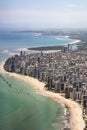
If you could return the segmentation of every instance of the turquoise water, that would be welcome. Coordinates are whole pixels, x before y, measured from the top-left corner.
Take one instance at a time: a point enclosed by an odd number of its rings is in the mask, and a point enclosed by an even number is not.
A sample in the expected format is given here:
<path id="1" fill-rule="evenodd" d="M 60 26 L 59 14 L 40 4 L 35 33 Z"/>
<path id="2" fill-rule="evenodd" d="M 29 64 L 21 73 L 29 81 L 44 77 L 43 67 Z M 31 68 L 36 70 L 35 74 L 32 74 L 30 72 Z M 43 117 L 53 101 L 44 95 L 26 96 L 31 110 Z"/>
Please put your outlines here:
<path id="1" fill-rule="evenodd" d="M 72 42 L 76 40 L 73 40 L 69 39 L 63 37 L 65 36 L 54 36 L 50 35 L 52 36 L 44 35 L 36 35 L 33 33 L 19 33 L 7 32 L 3 31 L 5 32 L 0 32 L 0 50 L 5 49 L 10 49 L 8 50 L 13 51 L 13 49 L 21 48 L 24 47 L 29 48 L 29 47 L 44 46 L 52 46 L 62 44 L 67 44 Z"/>
<path id="2" fill-rule="evenodd" d="M 61 116 L 63 112 L 63 108 L 58 104 L 50 99 L 46 97 L 36 94 L 30 85 L 18 79 L 11 77 L 6 76 L 8 75 L 3 75 L 4 78 L 11 84 L 12 84 L 11 89 L 6 82 L 4 82 L 0 77 L 0 130 L 56 130 L 56 128 L 58 128 L 57 130 L 60 128 L 61 124 Z"/>
<path id="3" fill-rule="evenodd" d="M 0 130 L 60 130 L 61 124 L 61 120 L 63 113 L 63 109 L 61 105 L 52 100 L 47 97 L 42 96 L 36 93 L 34 89 L 33 91 L 33 87 L 21 80 L 13 77 L 9 77 L 9 76 L 0 72 L 3 78 L 0 77 Z M 9 57 L 9 55 L 0 53 L 0 61 L 2 61 L 8 57 Z M 8 83 L 12 85 L 10 87 L 8 84 Z"/>
<path id="4" fill-rule="evenodd" d="M 60 130 L 61 124 L 61 120 L 63 113 L 63 109 L 61 105 L 52 100 L 47 97 L 42 96 L 36 93 L 33 89 L 33 87 L 19 79 L 13 78 L 15 77 L 9 77 L 8 75 L 0 73 L 3 78 L 0 77 L 0 130 Z M 72 42 L 72 40 L 66 39 L 64 37 L 56 36 L 46 36 L 41 35 L 37 36 L 32 33 L 15 33 L 4 31 L 5 32 L 0 32 L 0 62 L 1 62 L 11 56 L 11 55 L 19 52 L 20 48 L 36 46 L 56 45 L 61 44 L 66 44 L 70 42 Z M 10 84 L 11 84 L 11 86 L 7 85 Z"/>

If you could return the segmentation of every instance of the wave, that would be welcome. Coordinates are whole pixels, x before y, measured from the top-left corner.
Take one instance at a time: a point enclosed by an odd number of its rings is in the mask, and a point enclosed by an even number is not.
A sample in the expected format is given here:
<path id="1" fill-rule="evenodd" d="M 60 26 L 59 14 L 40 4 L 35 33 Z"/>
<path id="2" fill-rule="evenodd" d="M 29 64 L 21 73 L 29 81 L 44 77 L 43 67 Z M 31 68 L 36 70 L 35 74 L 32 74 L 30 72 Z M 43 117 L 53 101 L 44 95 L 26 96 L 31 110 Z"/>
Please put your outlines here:
<path id="1" fill-rule="evenodd" d="M 71 37 L 68 35 L 66 35 L 65 38 L 68 39 Z"/>
<path id="2" fill-rule="evenodd" d="M 41 51 L 29 50 L 26 48 L 19 48 L 17 49 L 9 49 L 1 50 L 0 53 L 3 54 L 11 56 L 18 54 L 19 55 L 21 51 L 25 51 L 27 55 L 28 54 L 35 53 L 39 53 Z"/>
<path id="3" fill-rule="evenodd" d="M 64 41 L 66 39 L 62 38 L 56 37 L 56 40 L 60 40 Z"/>
<path id="4" fill-rule="evenodd" d="M 80 40 L 76 40 L 74 41 L 69 43 L 69 44 L 73 44 L 80 43 L 82 41 Z"/>
<path id="5" fill-rule="evenodd" d="M 33 33 L 33 36 L 39 36 L 43 34 L 40 33 Z"/>
<path id="6" fill-rule="evenodd" d="M 19 48 L 15 51 L 28 51 L 28 49 L 26 48 Z"/>
<path id="7" fill-rule="evenodd" d="M 74 40 L 69 38 L 71 37 L 67 35 L 65 36 L 60 36 L 55 38 L 58 40 L 63 40 L 61 41 L 67 40 L 71 40 L 72 41 Z"/>
<path id="8" fill-rule="evenodd" d="M 0 53 L 8 53 L 10 51 L 8 50 L 4 50 Z"/>
<path id="9" fill-rule="evenodd" d="M 12 56 L 18 53 L 14 51 L 16 50 L 5 49 L 7 50 L 4 50 L 0 51 L 1 54 L 6 54 Z"/>
<path id="10" fill-rule="evenodd" d="M 70 39 L 70 36 L 69 35 L 66 35 L 66 36 L 56 37 L 57 40 L 61 40 L 64 41 L 64 40 L 69 40 L 69 41 L 67 41 L 67 43 L 62 44 L 62 45 L 67 45 L 67 44 L 76 44 L 76 43 L 80 43 L 81 42 L 81 40 L 76 40 L 76 39 Z M 61 45 L 61 44 L 60 45 Z"/>
<path id="11" fill-rule="evenodd" d="M 19 53 L 22 51 L 24 51 L 29 54 L 32 53 L 36 53 L 40 51 L 30 50 L 26 49 L 28 48 L 19 48 L 15 51 Z"/>

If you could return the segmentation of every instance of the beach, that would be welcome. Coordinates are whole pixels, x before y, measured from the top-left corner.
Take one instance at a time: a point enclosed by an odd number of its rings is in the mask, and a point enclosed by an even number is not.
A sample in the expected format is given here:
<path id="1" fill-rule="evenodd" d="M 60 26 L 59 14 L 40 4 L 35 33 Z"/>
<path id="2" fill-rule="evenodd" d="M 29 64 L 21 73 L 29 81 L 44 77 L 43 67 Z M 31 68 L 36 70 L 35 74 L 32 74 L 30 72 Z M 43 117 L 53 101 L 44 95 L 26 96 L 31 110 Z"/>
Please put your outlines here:
<path id="1" fill-rule="evenodd" d="M 81 40 L 77 39 L 72 39 L 71 36 L 66 35 L 65 38 L 68 39 L 75 40 L 75 41 L 68 43 L 71 44 L 76 44 L 81 43 Z"/>
<path id="2" fill-rule="evenodd" d="M 62 103 L 70 110 L 71 124 L 71 126 L 72 130 L 83 130 L 85 126 L 84 119 L 83 121 L 82 114 L 82 110 L 81 106 L 77 103 L 73 101 L 67 99 L 60 95 L 61 94 L 51 92 L 46 90 L 45 91 L 44 85 L 45 87 L 45 83 L 41 82 L 38 80 L 34 78 L 27 76 L 21 75 L 19 74 L 6 72 L 3 67 L 4 63 L 4 61 L 0 66 L 0 72 L 7 74 L 9 76 L 19 78 L 25 82 L 26 82 L 32 85 L 36 91 L 42 93 L 42 95 L 48 96 L 49 98 L 53 98 L 52 99 Z"/>

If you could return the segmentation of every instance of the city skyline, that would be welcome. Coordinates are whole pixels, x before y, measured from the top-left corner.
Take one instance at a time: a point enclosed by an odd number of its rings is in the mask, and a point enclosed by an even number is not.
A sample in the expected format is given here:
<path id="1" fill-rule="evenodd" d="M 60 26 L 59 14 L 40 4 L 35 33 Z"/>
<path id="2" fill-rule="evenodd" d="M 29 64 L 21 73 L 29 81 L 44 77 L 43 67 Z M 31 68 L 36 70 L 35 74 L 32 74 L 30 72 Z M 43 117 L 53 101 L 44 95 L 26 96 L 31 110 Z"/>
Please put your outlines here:
<path id="1" fill-rule="evenodd" d="M 76 0 L 69 0 L 63 1 L 65 0 L 59 1 L 60 0 L 51 1 L 53 0 L 49 1 L 43 0 L 45 1 L 40 0 L 34 1 L 36 0 L 18 0 L 20 1 L 15 0 L 11 1 L 12 0 L 5 1 L 7 0 L 2 0 L 4 1 L 0 1 L 0 28 L 10 28 L 27 29 L 32 29 L 56 28 L 79 28 L 84 29 L 82 28 L 87 28 L 87 1 L 85 0 L 81 1 L 81 0 L 74 1 Z"/>

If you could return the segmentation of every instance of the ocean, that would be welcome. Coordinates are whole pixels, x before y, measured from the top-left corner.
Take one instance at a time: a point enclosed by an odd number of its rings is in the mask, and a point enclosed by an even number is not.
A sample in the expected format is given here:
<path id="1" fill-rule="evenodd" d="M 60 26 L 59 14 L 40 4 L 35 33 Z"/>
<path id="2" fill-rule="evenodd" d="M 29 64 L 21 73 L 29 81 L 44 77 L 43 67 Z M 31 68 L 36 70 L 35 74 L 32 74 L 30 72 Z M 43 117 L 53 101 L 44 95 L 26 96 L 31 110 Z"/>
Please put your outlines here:
<path id="1" fill-rule="evenodd" d="M 13 77 L 9 77 L 9 76 L 0 72 L 0 76 L 1 74 L 3 78 L 0 77 L 0 130 L 60 130 L 62 123 L 62 119 L 64 108 L 62 105 L 51 99 L 47 97 L 40 95 L 34 90 L 32 86 L 19 79 Z M 62 37 L 64 36 L 50 36 L 38 34 L 30 33 L 16 33 L 4 31 L 5 32 L 0 32 L 0 63 L 9 57 L 15 54 L 20 52 L 21 49 L 24 50 L 28 47 L 43 46 L 55 45 L 62 44 L 67 44 L 71 42 L 73 42 L 74 41 L 69 39 Z M 7 84 L 9 83 L 13 85 L 11 87 Z"/>

